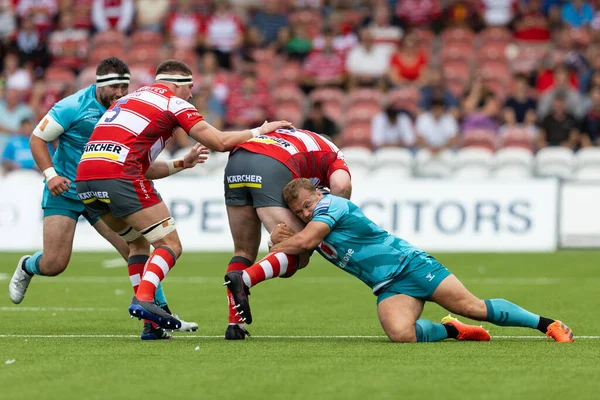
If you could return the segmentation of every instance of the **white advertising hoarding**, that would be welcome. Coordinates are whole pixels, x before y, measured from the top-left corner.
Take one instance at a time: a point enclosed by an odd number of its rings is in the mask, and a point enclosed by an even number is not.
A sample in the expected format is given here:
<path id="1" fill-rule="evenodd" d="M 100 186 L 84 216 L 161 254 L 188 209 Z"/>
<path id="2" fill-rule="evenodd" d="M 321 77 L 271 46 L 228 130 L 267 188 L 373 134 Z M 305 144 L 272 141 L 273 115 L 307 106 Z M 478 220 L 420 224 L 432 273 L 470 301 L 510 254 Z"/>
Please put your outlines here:
<path id="1" fill-rule="evenodd" d="M 600 213 L 599 209 L 600 191 L 600 182 L 595 183 L 564 183 L 561 189 L 560 210 L 560 247 L 567 247 L 584 248 L 589 247 L 600 247 Z"/>
<path id="2" fill-rule="evenodd" d="M 557 244 L 557 220 L 558 184 L 553 180 L 537 180 L 514 182 L 481 181 L 477 182 L 422 180 L 397 181 L 370 181 L 354 182 L 353 201 L 360 206 L 368 217 L 385 229 L 428 251 L 490 251 L 554 251 Z M 232 251 L 232 246 L 223 197 L 223 184 L 220 178 L 174 178 L 159 181 L 155 183 L 176 220 L 184 251 Z M 42 185 L 39 180 L 17 182 L 0 181 L 0 250 L 28 250 L 41 248 L 41 212 L 40 205 Z M 74 244 L 75 250 L 111 250 L 110 246 L 82 219 L 78 223 Z M 263 249 L 266 249 L 266 239 L 263 234 Z"/>

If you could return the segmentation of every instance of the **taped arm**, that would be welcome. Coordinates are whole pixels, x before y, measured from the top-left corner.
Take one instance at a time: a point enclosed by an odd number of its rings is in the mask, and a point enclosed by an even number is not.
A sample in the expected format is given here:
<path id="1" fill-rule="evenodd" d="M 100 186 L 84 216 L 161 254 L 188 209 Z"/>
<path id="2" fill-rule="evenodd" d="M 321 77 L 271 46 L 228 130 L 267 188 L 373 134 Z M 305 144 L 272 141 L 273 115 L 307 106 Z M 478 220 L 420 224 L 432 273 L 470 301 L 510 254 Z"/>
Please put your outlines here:
<path id="1" fill-rule="evenodd" d="M 38 124 L 35 128 L 30 138 L 30 143 L 32 155 L 40 171 L 44 172 L 49 168 L 53 167 L 52 159 L 49 153 L 47 144 L 58 138 L 66 130 L 48 113 Z"/>

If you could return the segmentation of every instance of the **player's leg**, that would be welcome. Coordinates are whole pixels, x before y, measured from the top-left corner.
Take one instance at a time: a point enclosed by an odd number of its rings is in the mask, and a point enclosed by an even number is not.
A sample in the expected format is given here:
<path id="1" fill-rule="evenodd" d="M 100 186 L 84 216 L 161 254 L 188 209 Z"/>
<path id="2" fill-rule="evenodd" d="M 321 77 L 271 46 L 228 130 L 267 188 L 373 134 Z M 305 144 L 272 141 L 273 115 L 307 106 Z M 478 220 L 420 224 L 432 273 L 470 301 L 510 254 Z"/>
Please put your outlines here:
<path id="1" fill-rule="evenodd" d="M 418 320 L 424 308 L 424 301 L 404 294 L 395 294 L 388 296 L 383 296 L 378 299 L 377 311 L 380 322 L 387 336 L 394 342 L 404 343 L 437 341 L 442 340 L 448 337 L 445 326 L 439 324 L 435 324 L 425 320 Z"/>
<path id="2" fill-rule="evenodd" d="M 441 282 L 430 299 L 449 311 L 478 321 L 485 321 L 502 326 L 528 327 L 536 329 L 560 342 L 568 342 L 573 341 L 573 332 L 561 322 L 532 313 L 515 304 L 504 299 L 494 299 L 482 300 L 470 293 L 455 275 L 449 275 Z"/>
<path id="3" fill-rule="evenodd" d="M 19 261 L 9 284 L 9 297 L 13 303 L 18 304 L 22 301 L 33 276 L 38 275 L 56 276 L 65 270 L 69 262 L 71 254 L 76 224 L 76 217 L 55 214 L 53 215 L 47 215 L 43 220 L 43 250 L 37 252 L 31 256 L 23 256 Z"/>
<path id="4" fill-rule="evenodd" d="M 227 205 L 227 211 L 228 219 L 234 245 L 234 253 L 227 267 L 227 273 L 234 271 L 241 271 L 251 265 L 255 260 L 257 256 L 260 242 L 261 232 L 261 225 L 255 210 L 252 205 L 237 206 Z M 228 316 L 228 327 L 225 334 L 226 340 L 243 340 L 248 333 L 245 328 L 245 324 L 241 319 L 234 308 L 235 302 L 228 287 L 227 290 L 227 295 L 229 315 Z"/>

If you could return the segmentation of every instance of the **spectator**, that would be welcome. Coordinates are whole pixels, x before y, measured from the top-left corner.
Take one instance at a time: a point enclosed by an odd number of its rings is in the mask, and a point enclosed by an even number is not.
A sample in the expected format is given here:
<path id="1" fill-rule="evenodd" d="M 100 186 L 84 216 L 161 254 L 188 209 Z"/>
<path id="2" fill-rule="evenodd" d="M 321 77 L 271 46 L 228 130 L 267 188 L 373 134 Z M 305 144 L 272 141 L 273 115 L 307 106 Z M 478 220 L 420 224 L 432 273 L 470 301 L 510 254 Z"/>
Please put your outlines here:
<path id="1" fill-rule="evenodd" d="M 9 135 L 18 131 L 21 123 L 24 119 L 30 119 L 33 117 L 33 113 L 27 104 L 21 101 L 21 95 L 20 91 L 8 85 L 5 91 L 5 99 L 0 102 L 0 135 Z"/>
<path id="2" fill-rule="evenodd" d="M 537 75 L 536 82 L 536 89 L 541 93 L 550 89 L 554 86 L 556 77 L 562 78 L 562 74 L 567 74 L 569 83 L 572 88 L 576 89 L 579 87 L 577 74 L 564 63 L 556 63 L 551 60 L 552 56 L 548 54 L 545 57 L 542 63 L 542 67 Z"/>
<path id="3" fill-rule="evenodd" d="M 589 111 L 585 117 L 581 125 L 581 147 L 600 146 L 600 86 L 594 86 L 590 92 L 591 101 L 592 105 Z"/>
<path id="4" fill-rule="evenodd" d="M 37 168 L 31 152 L 29 141 L 30 136 L 33 130 L 33 124 L 31 119 L 27 118 L 21 121 L 18 131 L 11 135 L 6 143 L 2 157 L 2 163 L 5 173 L 20 169 L 26 169 L 37 170 Z"/>
<path id="5" fill-rule="evenodd" d="M 372 145 L 376 149 L 383 147 L 411 147 L 415 144 L 416 138 L 411 119 L 407 114 L 388 106 L 384 111 L 374 116 L 371 122 Z"/>
<path id="6" fill-rule="evenodd" d="M 471 130 L 483 130 L 498 133 L 500 128 L 499 121 L 500 104 L 498 99 L 493 93 L 489 92 L 484 94 L 482 104 L 481 106 L 474 109 L 473 111 L 466 113 L 461 126 L 461 130 L 464 132 Z"/>
<path id="7" fill-rule="evenodd" d="M 447 87 L 445 81 L 442 69 L 438 67 L 432 67 L 427 70 L 426 79 L 426 85 L 420 88 L 419 107 L 421 111 L 429 111 L 432 106 L 433 99 L 438 98 L 442 99 L 444 103 L 445 109 L 457 116 L 459 112 L 460 105 L 457 99 Z"/>
<path id="8" fill-rule="evenodd" d="M 178 5 L 169 17 L 166 25 L 167 41 L 173 44 L 174 47 L 184 49 L 194 49 L 199 43 L 202 30 L 202 23 L 199 15 L 193 9 L 191 0 L 179 0 Z"/>
<path id="9" fill-rule="evenodd" d="M 93 27 L 92 20 L 91 18 L 93 5 L 94 0 L 60 0 L 61 10 L 69 10 L 74 13 L 75 26 L 76 28 L 91 31 Z"/>
<path id="10" fill-rule="evenodd" d="M 549 28 L 549 24 L 542 10 L 542 0 L 530 0 L 523 5 L 521 11 L 516 19 L 514 23 L 515 33 L 515 39 L 531 42 L 545 42 L 549 40 L 551 33 Z"/>
<path id="11" fill-rule="evenodd" d="M 585 114 L 588 108 L 588 104 L 584 100 L 577 90 L 573 88 L 569 80 L 569 70 L 564 66 L 559 66 L 554 73 L 554 84 L 540 99 L 538 105 L 538 118 L 542 119 L 551 113 L 554 98 L 558 92 L 567 97 L 565 97 L 567 112 L 577 118 L 582 118 Z"/>
<path id="12" fill-rule="evenodd" d="M 19 0 L 17 7 L 17 16 L 21 19 L 31 16 L 33 19 L 34 24 L 40 33 L 45 36 L 52 27 L 53 23 L 53 20 L 57 14 L 58 10 L 58 0 Z"/>
<path id="13" fill-rule="evenodd" d="M 219 69 L 216 56 L 214 53 L 207 52 L 202 55 L 201 60 L 201 75 L 202 82 L 213 88 L 213 93 L 220 103 L 224 103 L 229 95 L 229 80 L 227 75 L 221 71 Z"/>
<path id="14" fill-rule="evenodd" d="M 481 28 L 482 23 L 481 10 L 479 0 L 450 0 L 444 11 L 442 18 L 446 27 L 466 27 L 477 30 L 477 29 Z"/>
<path id="15" fill-rule="evenodd" d="M 398 0 L 396 8 L 396 16 L 406 25 L 410 27 L 421 26 L 429 24 L 438 19 L 441 15 L 440 0 Z"/>
<path id="16" fill-rule="evenodd" d="M 73 15 L 70 11 L 62 11 L 60 18 L 60 25 L 61 29 L 56 30 L 49 36 L 49 45 L 50 51 L 53 57 L 53 66 L 57 66 L 69 68 L 77 71 L 81 67 L 85 60 L 87 54 L 88 36 L 88 32 L 82 29 L 76 29 L 75 26 Z"/>
<path id="17" fill-rule="evenodd" d="M 528 83 L 528 78 L 524 75 L 520 74 L 514 76 L 513 80 L 515 89 L 513 95 L 507 99 L 504 106 L 505 110 L 514 114 L 514 119 L 517 124 L 530 123 L 534 122 L 536 117 L 537 103 L 529 94 L 531 89 Z"/>
<path id="18" fill-rule="evenodd" d="M 193 103 L 199 112 L 208 123 L 220 130 L 223 130 L 223 118 L 225 114 L 225 110 L 223 106 L 215 96 L 210 85 L 205 84 L 201 84 L 194 94 L 193 99 Z"/>
<path id="19" fill-rule="evenodd" d="M 423 72 L 428 62 L 425 53 L 418 48 L 417 38 L 415 32 L 409 32 L 403 39 L 395 54 L 391 56 L 388 74 L 388 79 L 392 85 L 401 85 L 406 83 L 415 82 L 424 76 Z"/>
<path id="20" fill-rule="evenodd" d="M 322 51 L 313 51 L 307 58 L 304 64 L 304 85 L 307 87 L 330 86 L 342 86 L 345 82 L 346 77 L 345 70 L 345 63 L 344 59 L 341 55 L 334 51 L 333 44 L 333 32 L 327 29 L 324 33 L 324 46 Z"/>
<path id="21" fill-rule="evenodd" d="M 483 10 L 483 19 L 487 26 L 506 26 L 513 20 L 513 14 L 516 10 L 516 0 L 482 0 Z"/>
<path id="22" fill-rule="evenodd" d="M 536 148 L 541 148 L 540 142 L 541 138 L 538 127 L 536 125 L 536 117 L 535 112 L 527 114 L 524 121 L 519 123 L 517 120 L 516 114 L 511 108 L 505 108 L 504 123 L 500 128 L 500 135 L 503 139 L 504 146 L 516 146 L 528 148 L 533 151 Z"/>
<path id="23" fill-rule="evenodd" d="M 42 73 L 41 69 L 46 68 L 50 61 L 50 57 L 41 33 L 35 27 L 32 16 L 28 15 L 21 20 L 21 25 L 14 40 L 13 47 L 19 51 L 22 61 L 35 69 L 39 69 L 36 73 L 39 77 Z"/>
<path id="24" fill-rule="evenodd" d="M 561 14 L 562 21 L 568 25 L 575 28 L 581 28 L 587 26 L 592 22 L 594 14 L 592 6 L 587 1 L 579 0 L 573 0 L 566 2 L 562 5 Z"/>
<path id="25" fill-rule="evenodd" d="M 128 33 L 132 26 L 135 9 L 133 0 L 94 0 L 92 11 L 92 20 L 94 28 L 98 31 L 116 30 L 121 32 Z"/>
<path id="26" fill-rule="evenodd" d="M 266 120 L 270 118 L 272 105 L 269 93 L 259 90 L 255 74 L 251 72 L 245 72 L 242 77 L 241 83 L 239 89 L 231 91 L 227 101 L 227 109 L 225 121 L 226 125 L 233 128 L 241 128 L 246 129 L 253 126 L 260 126 Z"/>
<path id="27" fill-rule="evenodd" d="M 560 90 L 553 96 L 551 106 L 550 113 L 542 118 L 540 124 L 541 134 L 542 138 L 540 147 L 553 146 L 563 146 L 574 150 L 579 146 L 580 140 L 580 136 L 576 119 L 568 110 L 567 104 L 568 100 L 567 92 Z"/>
<path id="28" fill-rule="evenodd" d="M 337 144 L 339 144 L 339 128 L 334 121 L 327 117 L 324 112 L 322 101 L 315 101 L 311 107 L 311 111 L 302 125 L 302 129 L 311 131 L 329 136 Z"/>
<path id="29" fill-rule="evenodd" d="M 4 60 L 3 75 L 7 86 L 25 93 L 30 89 L 32 82 L 30 74 L 20 66 L 20 59 L 19 55 L 13 52 L 10 52 L 5 55 Z"/>
<path id="30" fill-rule="evenodd" d="M 447 110 L 444 99 L 436 97 L 431 100 L 431 107 L 430 111 L 425 112 L 419 115 L 416 121 L 417 146 L 421 148 L 426 148 L 435 153 L 445 149 L 454 147 L 459 129 L 457 122 L 453 114 Z"/>
<path id="31" fill-rule="evenodd" d="M 244 29 L 240 18 L 234 13 L 229 0 L 219 0 L 215 6 L 216 8 L 214 13 L 208 20 L 204 27 L 205 47 L 215 53 L 219 66 L 226 69 L 232 69 L 231 58 L 232 54 L 238 50 L 243 40 Z"/>
<path id="32" fill-rule="evenodd" d="M 16 29 L 16 20 L 15 15 L 13 9 L 11 0 L 0 0 L 0 41 L 6 43 L 13 36 Z"/>
<path id="33" fill-rule="evenodd" d="M 279 30 L 277 42 L 274 45 L 276 52 L 280 54 L 282 53 L 286 54 L 290 60 L 296 60 L 303 62 L 306 57 L 310 52 L 312 47 L 312 42 L 306 31 L 304 24 L 297 22 L 292 25 L 291 29 L 286 27 Z"/>
<path id="34" fill-rule="evenodd" d="M 256 26 L 250 26 L 245 30 L 243 40 L 239 50 L 239 55 L 243 58 L 250 59 L 256 61 L 255 57 L 256 51 L 265 48 L 262 44 L 262 40 L 260 32 Z"/>
<path id="35" fill-rule="evenodd" d="M 374 38 L 376 45 L 384 45 L 389 54 L 392 54 L 400 43 L 403 33 L 403 31 L 397 26 L 392 25 L 390 13 L 388 7 L 379 5 L 375 9 L 373 15 L 373 21 L 368 26 Z"/>
<path id="36" fill-rule="evenodd" d="M 351 50 L 348 55 L 346 61 L 346 69 L 349 75 L 350 82 L 352 86 L 357 85 L 375 86 L 380 83 L 387 69 L 389 62 L 389 52 L 381 45 L 375 45 L 372 33 L 368 28 L 363 28 L 360 33 L 360 43 Z"/>
<path id="37" fill-rule="evenodd" d="M 170 5 L 169 0 L 138 0 L 136 4 L 137 9 L 136 16 L 136 29 L 146 31 L 161 32 L 163 28 L 163 24 L 168 14 Z"/>
<path id="38" fill-rule="evenodd" d="M 329 21 L 329 26 L 324 30 L 322 34 L 314 38 L 312 45 L 312 50 L 322 51 L 325 45 L 325 36 L 331 34 L 333 35 L 332 44 L 334 51 L 345 56 L 352 48 L 356 46 L 358 42 L 358 38 L 349 25 L 342 22 L 341 14 L 334 14 Z"/>
<path id="39" fill-rule="evenodd" d="M 280 8 L 279 1 L 275 0 L 265 0 L 263 6 L 254 16 L 250 24 L 258 29 L 264 41 L 268 44 L 274 43 L 277 39 L 279 30 L 280 30 L 288 25 L 288 21 L 286 15 L 280 12 Z"/>

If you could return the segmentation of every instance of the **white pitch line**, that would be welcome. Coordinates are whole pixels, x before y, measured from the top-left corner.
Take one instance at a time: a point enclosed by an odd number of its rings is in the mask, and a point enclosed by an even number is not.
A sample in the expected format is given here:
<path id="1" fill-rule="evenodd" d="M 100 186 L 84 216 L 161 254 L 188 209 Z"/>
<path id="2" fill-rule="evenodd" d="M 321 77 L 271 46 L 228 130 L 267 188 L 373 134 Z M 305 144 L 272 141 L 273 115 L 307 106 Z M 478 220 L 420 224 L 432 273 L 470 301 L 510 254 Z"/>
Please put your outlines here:
<path id="1" fill-rule="evenodd" d="M 47 311 L 60 312 L 109 312 L 122 311 L 122 308 L 94 307 L 25 307 L 13 306 L 11 307 L 0 307 L 0 312 L 43 312 Z"/>
<path id="2" fill-rule="evenodd" d="M 253 338 L 264 339 L 384 339 L 388 337 L 381 335 L 308 335 L 304 336 L 300 335 L 292 335 L 288 336 L 284 335 L 253 335 L 249 340 Z M 140 335 L 85 335 L 87 334 L 43 335 L 13 334 L 0 334 L 0 338 L 138 338 Z M 548 339 L 546 336 L 492 336 L 492 339 Z M 223 339 L 223 335 L 214 336 L 200 335 L 175 335 L 176 338 L 214 339 Z M 575 339 L 600 339 L 600 336 L 575 336 Z"/>

